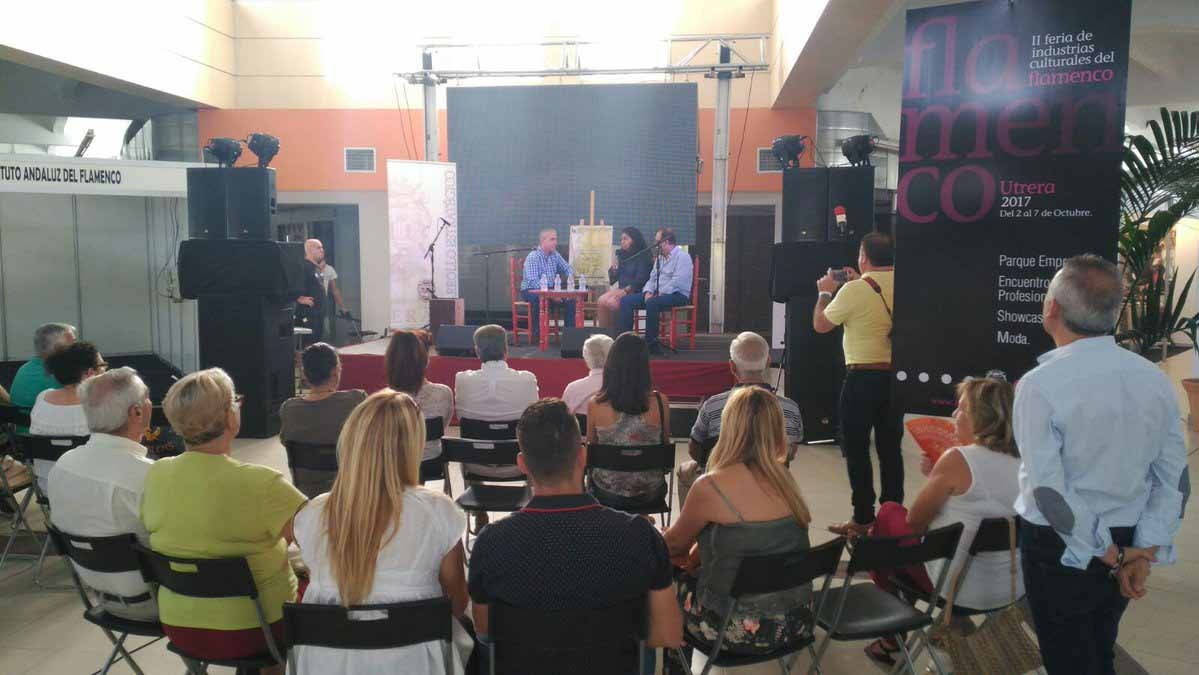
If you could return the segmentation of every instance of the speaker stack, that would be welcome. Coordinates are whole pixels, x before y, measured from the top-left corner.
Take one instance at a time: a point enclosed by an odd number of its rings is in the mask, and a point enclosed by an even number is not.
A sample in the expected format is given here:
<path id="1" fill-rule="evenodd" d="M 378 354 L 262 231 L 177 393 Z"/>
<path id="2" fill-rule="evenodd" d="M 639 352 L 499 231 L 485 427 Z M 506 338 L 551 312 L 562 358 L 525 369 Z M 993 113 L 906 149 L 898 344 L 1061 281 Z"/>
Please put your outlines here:
<path id="1" fill-rule="evenodd" d="M 294 369 L 294 299 L 302 293 L 304 268 L 303 244 L 273 242 L 271 216 L 276 210 L 274 169 L 264 168 L 188 168 L 188 197 L 189 231 L 192 238 L 180 243 L 177 262 L 181 296 L 198 300 L 199 361 L 202 368 L 218 367 L 228 372 L 244 399 L 241 410 L 241 437 L 267 438 L 280 432 L 279 405 L 295 394 Z"/>
<path id="2" fill-rule="evenodd" d="M 840 328 L 827 334 L 815 333 L 812 320 L 817 294 L 813 281 L 824 275 L 829 268 L 856 266 L 861 238 L 874 227 L 873 166 L 785 169 L 783 179 L 783 243 L 774 244 L 771 263 L 771 298 L 786 305 L 785 362 L 786 394 L 799 405 L 807 441 L 835 439 L 838 422 L 837 404 L 845 370 Z"/>

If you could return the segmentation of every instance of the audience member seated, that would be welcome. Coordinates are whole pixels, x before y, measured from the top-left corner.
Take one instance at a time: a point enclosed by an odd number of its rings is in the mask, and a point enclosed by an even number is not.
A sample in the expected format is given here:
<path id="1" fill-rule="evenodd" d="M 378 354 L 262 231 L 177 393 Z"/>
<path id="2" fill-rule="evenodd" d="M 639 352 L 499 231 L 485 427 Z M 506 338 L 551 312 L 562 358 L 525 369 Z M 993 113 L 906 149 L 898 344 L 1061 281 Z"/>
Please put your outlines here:
<path id="1" fill-rule="evenodd" d="M 416 402 L 424 418 L 441 418 L 445 427 L 449 427 L 454 411 L 454 393 L 448 386 L 428 381 L 425 376 L 428 363 L 428 351 L 421 334 L 413 331 L 397 331 L 392 335 L 385 356 L 385 363 L 389 386 L 393 390 L 409 394 Z M 442 448 L 440 440 L 426 440 L 421 459 L 432 459 L 441 456 Z"/>
<path id="2" fill-rule="evenodd" d="M 777 398 L 761 387 L 743 387 L 732 393 L 723 409 L 721 434 L 709 460 L 707 473 L 697 480 L 677 520 L 664 534 L 672 559 L 689 572 L 682 590 L 687 633 L 702 641 L 713 644 L 724 629 L 723 651 L 747 655 L 767 653 L 788 642 L 801 631 L 807 610 L 804 602 L 811 590 L 804 588 L 756 597 L 741 604 L 728 627 L 721 622 L 732 601 L 730 591 L 742 557 L 785 553 L 808 549 L 810 516 L 796 481 L 785 465 L 789 445 L 783 413 Z"/>
<path id="3" fill-rule="evenodd" d="M 768 382 L 770 355 L 769 344 L 758 334 L 751 332 L 741 332 L 730 345 L 730 369 L 737 383 L 733 389 L 708 398 L 701 406 L 691 432 L 688 452 L 692 460 L 682 463 L 678 469 L 679 504 L 683 504 L 691 487 L 704 470 L 701 461 L 706 453 L 702 445 L 712 442 L 719 437 L 721 430 L 721 415 L 730 395 L 740 388 L 750 386 L 762 388 L 773 392 L 774 388 Z M 776 394 L 783 411 L 787 438 L 789 442 L 788 463 L 792 460 L 803 437 L 802 420 L 798 406 L 793 400 Z"/>
<path id="4" fill-rule="evenodd" d="M 947 450 L 933 465 L 927 456 L 922 457 L 921 471 L 929 478 L 908 511 L 901 504 L 886 501 L 880 509 L 871 533 L 876 536 L 897 536 L 922 532 L 961 521 L 964 527 L 958 547 L 951 563 L 949 583 L 954 583 L 968 556 L 968 550 L 983 519 L 1016 516 L 1014 504 L 1019 493 L 1020 456 L 1015 444 L 1012 420 L 1014 394 L 1012 386 L 1004 380 L 988 377 L 961 382 L 958 386 L 958 406 L 953 415 L 957 439 L 963 445 Z M 1011 555 L 1007 552 L 979 553 L 955 595 L 955 605 L 987 611 L 1005 606 L 1011 602 Z M 944 563 L 938 560 L 925 568 L 910 568 L 896 572 L 925 593 L 930 593 Z M 873 660 L 890 665 L 900 648 L 893 640 L 881 639 L 869 645 L 865 652 Z M 895 590 L 892 578 L 875 575 L 875 583 L 887 590 Z M 1024 594 L 1022 577 L 1017 566 L 1017 598 Z"/>
<path id="5" fill-rule="evenodd" d="M 62 532 L 83 537 L 106 537 L 133 533 L 144 544 L 149 544 L 148 534 L 139 517 L 145 477 L 152 464 L 140 442 L 150 423 L 152 407 L 147 386 L 133 369 L 125 367 L 92 377 L 80 384 L 78 394 L 91 434 L 86 444 L 68 451 L 55 464 L 48 477 L 48 494 L 53 507 L 53 522 Z M 153 592 L 138 572 L 107 573 L 94 571 L 75 566 L 81 580 L 88 587 L 103 594 L 98 604 L 112 614 L 133 620 L 157 620 L 158 612 Z"/>
<path id="6" fill-rule="evenodd" d="M 473 341 L 481 366 L 480 370 L 458 372 L 455 381 L 455 394 L 458 417 L 484 421 L 511 421 L 519 419 L 528 405 L 538 400 L 539 396 L 537 380 L 533 372 L 511 369 L 507 363 L 507 333 L 503 327 L 492 324 L 483 326 L 475 331 Z M 465 470 L 484 477 L 506 479 L 521 477 L 520 469 L 467 464 Z M 477 526 L 481 528 L 488 520 L 486 512 L 476 515 Z"/>
<path id="7" fill-rule="evenodd" d="M 50 353 L 75 342 L 77 331 L 73 326 L 63 323 L 48 323 L 40 326 L 35 330 L 34 343 L 35 356 L 20 367 L 15 375 L 10 389 L 12 404 L 28 412 L 33 408 L 39 394 L 48 389 L 59 389 L 61 386 L 47 370 L 45 362 Z"/>
<path id="8" fill-rule="evenodd" d="M 640 336 L 625 332 L 613 342 L 604 367 L 602 386 L 589 405 L 587 415 L 589 442 L 619 446 L 652 445 L 668 442 L 669 437 L 669 402 L 666 396 L 653 390 L 647 343 Z M 596 469 L 589 472 L 590 489 L 600 503 L 616 508 L 635 508 L 656 502 L 665 496 L 667 489 L 665 476 L 658 470 L 631 472 Z"/>
<path id="9" fill-rule="evenodd" d="M 576 420 L 563 401 L 550 398 L 531 404 L 522 416 L 518 429 L 520 467 L 529 477 L 534 496 L 525 509 L 483 529 L 474 545 L 469 568 L 469 588 L 476 631 L 484 641 L 488 632 L 488 603 L 501 602 L 514 607 L 548 610 L 604 608 L 648 594 L 648 647 L 678 647 L 681 642 L 681 616 L 673 591 L 671 566 L 663 539 L 647 520 L 602 506 L 582 490 L 586 456 Z"/>
<path id="10" fill-rule="evenodd" d="M 582 349 L 582 356 L 589 370 L 589 374 L 585 377 L 572 381 L 566 386 L 562 398 L 573 414 L 586 414 L 589 401 L 600 389 L 603 381 L 603 371 L 607 356 L 613 342 L 610 336 L 602 334 L 596 334 L 589 337 L 584 343 Z"/>
<path id="11" fill-rule="evenodd" d="M 181 436 L 187 449 L 181 455 L 159 460 L 147 471 L 140 515 L 149 535 L 152 549 L 167 555 L 194 558 L 247 557 L 263 609 L 278 641 L 283 638 L 282 604 L 297 599 L 297 579 L 288 563 L 287 545 L 293 538 L 293 517 L 307 499 L 278 472 L 263 466 L 243 463 L 231 458 L 231 443 L 239 431 L 241 398 L 235 393 L 233 380 L 223 370 L 214 368 L 189 374 L 172 385 L 164 401 L 164 411 L 173 429 Z M 211 659 L 245 658 L 267 651 L 257 612 L 244 598 L 198 598 L 178 595 L 164 588 L 158 597 L 161 621 L 170 640 L 185 651 Z M 282 668 L 270 668 L 263 673 L 282 673 Z"/>
<path id="12" fill-rule="evenodd" d="M 38 394 L 30 416 L 30 434 L 43 436 L 88 436 L 90 432 L 79 398 L 78 389 L 81 382 L 90 377 L 105 371 L 107 366 L 94 345 L 88 342 L 76 342 L 52 352 L 46 360 L 46 366 L 61 386 L 61 389 L 47 389 Z M 46 479 L 54 462 L 35 460 L 33 469 L 40 488 L 44 494 L 47 488 Z"/>
<path id="13" fill-rule="evenodd" d="M 339 447 L 341 467 L 331 491 L 312 500 L 295 515 L 295 536 L 311 575 L 303 602 L 347 606 L 403 602 L 449 596 L 456 616 L 463 616 L 467 602 L 462 539 L 466 524 L 465 516 L 447 496 L 420 486 L 419 467 L 424 449 L 425 429 L 421 410 L 410 395 L 386 389 L 375 393 L 353 411 L 344 428 Z M 394 649 L 378 650 L 345 650 L 307 646 L 297 647 L 297 673 L 443 673 L 445 664 L 440 643 L 427 643 Z M 455 672 L 461 673 L 463 659 L 455 662 Z M 469 638 L 463 630 L 462 638 L 469 646 Z"/>
<path id="14" fill-rule="evenodd" d="M 335 445 L 343 425 L 353 409 L 367 397 L 361 389 L 338 391 L 341 374 L 340 359 L 334 347 L 319 341 L 304 349 L 301 358 L 304 377 L 310 389 L 301 396 L 289 399 L 280 406 L 281 431 L 279 440 L 324 445 Z M 295 486 L 309 498 L 328 491 L 337 472 L 300 469 L 293 471 Z"/>

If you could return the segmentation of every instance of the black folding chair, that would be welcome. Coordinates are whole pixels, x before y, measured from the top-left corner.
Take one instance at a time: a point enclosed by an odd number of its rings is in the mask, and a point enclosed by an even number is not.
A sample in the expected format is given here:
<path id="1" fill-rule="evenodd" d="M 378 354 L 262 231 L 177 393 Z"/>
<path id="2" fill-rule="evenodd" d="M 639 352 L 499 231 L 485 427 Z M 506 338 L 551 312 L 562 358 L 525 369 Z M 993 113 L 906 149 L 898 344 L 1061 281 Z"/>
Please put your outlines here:
<path id="1" fill-rule="evenodd" d="M 502 512 L 518 511 L 528 503 L 530 494 L 525 475 L 518 478 L 494 478 L 470 473 L 464 465 L 462 474 L 467 482 L 466 489 L 455 501 L 461 508 L 469 513 Z M 519 448 L 515 440 L 502 441 L 478 440 L 443 437 L 443 456 L 446 463 L 479 464 L 500 467 L 515 467 Z M 504 482 L 521 481 L 519 485 L 494 485 L 483 481 L 500 481 Z M 470 531 L 468 527 L 466 534 L 466 543 L 469 549 Z"/>
<path id="2" fill-rule="evenodd" d="M 851 584 L 853 578 L 857 573 L 888 572 L 941 559 L 951 560 L 956 550 L 963 528 L 960 522 L 920 534 L 895 537 L 860 537 L 854 541 L 843 586 L 823 592 L 816 621 L 827 632 L 814 658 L 812 669 L 816 670 L 830 640 L 853 641 L 893 637 L 899 644 L 905 661 L 896 664 L 895 672 L 910 672 L 915 675 L 915 659 L 928 644 L 926 628 L 934 622 L 932 615 L 938 603 L 932 602 L 922 611 L 872 583 Z M 933 597 L 939 597 L 951 565 L 945 564 L 935 583 Z M 946 671 L 935 650 L 929 651 L 937 671 L 943 675 Z M 903 635 L 909 631 L 913 636 L 905 643 Z"/>
<path id="3" fill-rule="evenodd" d="M 718 441 L 718 437 L 713 437 L 704 440 L 698 443 L 700 450 L 700 457 L 697 462 L 706 472 L 706 467 L 711 455 L 711 453 Z"/>
<path id="4" fill-rule="evenodd" d="M 452 496 L 452 489 L 446 468 L 446 461 L 443 454 L 431 459 L 423 460 L 420 465 L 420 480 L 422 484 L 436 480 L 442 480 L 445 494 Z M 436 441 L 442 439 L 444 435 L 444 419 L 440 417 L 425 418 L 426 442 Z"/>
<path id="5" fill-rule="evenodd" d="M 684 634 L 686 644 L 707 656 L 707 662 L 700 675 L 706 675 L 713 667 L 734 668 L 772 661 L 777 661 L 784 675 L 790 672 L 790 668 L 800 651 L 806 648 L 815 660 L 814 639 L 815 618 L 819 610 L 815 599 L 827 597 L 827 592 L 838 566 L 845 544 L 845 538 L 838 538 L 817 547 L 801 551 L 742 558 L 730 592 L 732 601 L 720 624 L 724 627 L 713 644 L 689 633 Z M 740 655 L 733 653 L 722 653 L 723 641 L 741 600 L 750 596 L 784 592 L 802 587 L 822 577 L 824 581 L 821 594 L 812 596 L 805 604 L 805 625 L 799 633 L 788 637 L 788 641 L 769 653 L 756 655 Z M 690 669 L 687 659 L 681 658 L 682 662 Z M 791 665 L 786 659 L 792 655 Z"/>
<path id="6" fill-rule="evenodd" d="M 85 444 L 89 437 L 85 436 L 70 436 L 54 437 L 17 433 L 14 437 L 17 446 L 23 454 L 25 464 L 30 468 L 34 475 L 30 490 L 21 505 L 21 511 L 25 509 L 31 497 L 36 501 L 48 526 L 51 522 L 52 506 L 47 496 L 41 489 L 37 480 L 36 461 L 57 462 L 67 451 Z M 36 564 L 34 582 L 38 587 L 49 590 L 70 590 L 71 587 L 43 586 L 41 580 L 44 562 L 47 555 L 51 540 L 48 536 L 43 540 L 43 545 Z"/>
<path id="7" fill-rule="evenodd" d="M 586 439 L 587 429 L 587 419 L 588 419 L 586 414 L 575 414 L 576 420 L 578 424 L 580 431 L 581 435 Z"/>
<path id="8" fill-rule="evenodd" d="M 292 477 L 293 484 L 310 499 L 330 490 L 338 469 L 337 444 L 316 444 L 285 440 L 284 444 Z M 316 480 L 305 480 L 301 481 L 297 479 L 297 470 L 331 473 L 332 477 Z"/>
<path id="9" fill-rule="evenodd" d="M 959 573 L 958 582 L 963 584 L 977 555 L 981 553 L 992 553 L 997 552 L 1008 553 L 1010 549 L 1010 534 L 1007 518 L 990 518 L 982 520 L 968 550 L 968 554 Z M 911 584 L 902 576 L 896 576 L 893 581 L 903 594 L 914 600 L 930 602 L 929 594 Z M 972 608 L 954 603 L 953 612 L 955 617 L 961 616 L 966 617 L 992 614 L 1001 611 L 1014 603 L 991 609 Z M 1018 541 L 1021 518 L 1014 518 Z M 938 606 L 944 609 L 945 597 L 937 597 Z M 1017 603 L 1023 598 L 1017 598 Z"/>
<path id="10" fill-rule="evenodd" d="M 667 478 L 668 491 L 663 498 L 639 507 L 613 506 L 623 511 L 640 514 L 663 514 L 667 528 L 671 523 L 671 503 L 673 498 L 675 483 L 675 448 L 672 443 L 662 444 L 627 446 L 592 444 L 587 445 L 587 466 L 588 472 L 595 469 L 623 472 L 662 471 Z"/>
<path id="11" fill-rule="evenodd" d="M 499 421 L 485 421 L 468 418 L 459 418 L 460 437 L 477 440 L 515 440 L 519 420 Z"/>
<path id="12" fill-rule="evenodd" d="M 287 603 L 283 607 L 286 641 L 290 648 L 288 656 L 288 671 L 294 675 L 298 674 L 296 646 L 316 646 L 342 650 L 368 650 L 396 648 L 428 642 L 441 641 L 445 675 L 453 674 L 452 653 L 452 613 L 449 598 L 442 598 L 400 603 L 353 606 Z"/>
<path id="13" fill-rule="evenodd" d="M 636 672 L 648 675 L 643 668 L 648 630 L 647 598 L 643 595 L 607 608 L 551 611 L 513 607 L 497 602 L 488 604 L 488 632 L 491 675 L 607 675 Z"/>
<path id="14" fill-rule="evenodd" d="M 244 598 L 255 607 L 268 652 L 239 659 L 210 659 L 198 654 L 191 654 L 168 641 L 168 650 L 180 656 L 192 675 L 202 675 L 210 664 L 238 669 L 256 670 L 284 663 L 283 650 L 276 642 L 259 598 L 259 594 L 247 561 L 241 558 L 191 559 L 164 555 L 138 544 L 134 544 L 144 578 L 179 595 L 200 598 Z"/>
<path id="15" fill-rule="evenodd" d="M 11 515 L 9 536 L 3 551 L 0 555 L 0 570 L 8 560 L 17 538 L 22 532 L 36 543 L 40 544 L 25 516 L 25 510 L 32 496 L 33 468 L 27 465 L 25 469 L 25 475 L 18 480 L 10 481 L 2 466 L 0 466 L 0 502 L 4 507 L 4 512 Z M 4 447 L 0 449 L 0 458 L 10 454 L 14 460 L 23 460 L 23 454 L 16 444 L 15 440 L 17 427 L 27 428 L 30 423 L 29 414 L 14 406 L 4 405 L 0 407 L 0 428 L 5 434 Z M 12 554 L 12 556 L 30 560 L 31 567 L 36 556 L 22 554 Z M 24 499 L 17 499 L 20 492 L 25 492 Z"/>
<path id="16" fill-rule="evenodd" d="M 150 591 L 134 597 L 114 596 L 88 587 L 79 576 L 74 566 L 94 572 L 105 573 L 140 572 L 141 566 L 134 545 L 137 539 L 131 534 L 102 537 L 85 537 L 64 533 L 52 526 L 47 526 L 48 533 L 58 551 L 68 557 L 73 563 L 71 574 L 85 608 L 84 619 L 99 627 L 112 644 L 113 648 L 100 671 L 101 675 L 108 673 L 113 664 L 123 659 L 137 675 L 144 674 L 123 644 L 129 635 L 153 638 L 147 645 L 166 636 L 159 621 L 145 621 L 123 618 L 110 613 L 97 603 L 101 600 L 109 600 L 131 604 L 141 603 L 154 599 Z"/>

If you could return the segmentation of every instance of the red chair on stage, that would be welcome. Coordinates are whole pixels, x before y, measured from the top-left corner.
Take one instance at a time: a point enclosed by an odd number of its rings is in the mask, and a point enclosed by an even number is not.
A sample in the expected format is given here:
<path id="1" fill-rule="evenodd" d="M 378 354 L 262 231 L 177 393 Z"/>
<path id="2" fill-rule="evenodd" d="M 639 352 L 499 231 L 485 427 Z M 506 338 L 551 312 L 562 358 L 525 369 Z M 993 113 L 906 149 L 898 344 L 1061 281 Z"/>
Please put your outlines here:
<path id="1" fill-rule="evenodd" d="M 677 350 L 679 338 L 689 338 L 689 348 L 695 350 L 697 315 L 696 297 L 698 293 L 700 261 L 697 255 L 693 259 L 693 271 L 692 286 L 690 296 L 690 304 L 670 308 L 669 313 L 665 312 L 660 313 L 659 334 L 665 343 L 673 350 Z M 638 310 L 634 322 L 634 333 L 643 334 L 646 314 L 644 310 Z"/>
<path id="2" fill-rule="evenodd" d="M 521 299 L 520 286 L 523 277 L 524 257 L 515 258 L 509 258 L 510 266 L 510 296 L 512 300 L 512 331 L 514 338 L 514 345 L 519 346 L 520 335 L 525 333 L 529 345 L 533 345 L 531 327 L 532 315 L 530 303 Z M 550 307 L 549 336 L 552 340 L 560 334 L 561 328 L 555 321 L 556 314 L 554 308 Z"/>

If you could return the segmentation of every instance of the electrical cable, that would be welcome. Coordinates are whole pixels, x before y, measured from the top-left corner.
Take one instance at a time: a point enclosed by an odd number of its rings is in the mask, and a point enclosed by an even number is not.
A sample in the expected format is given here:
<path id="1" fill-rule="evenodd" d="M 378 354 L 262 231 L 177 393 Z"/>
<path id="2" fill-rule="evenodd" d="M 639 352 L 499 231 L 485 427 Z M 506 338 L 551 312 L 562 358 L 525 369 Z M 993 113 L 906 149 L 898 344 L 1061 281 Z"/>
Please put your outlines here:
<path id="1" fill-rule="evenodd" d="M 733 178 L 732 184 L 726 202 L 726 230 L 727 228 L 727 208 L 732 205 L 732 200 L 734 195 L 738 176 L 741 157 L 745 142 L 745 135 L 749 114 L 751 97 L 755 71 L 751 71 L 745 108 L 745 114 L 737 156 L 736 164 L 734 165 Z"/>
<path id="2" fill-rule="evenodd" d="M 400 119 L 399 118 L 401 135 L 402 140 L 409 158 L 415 158 L 412 148 L 409 144 L 410 136 L 406 132 L 405 120 L 407 116 L 406 110 L 401 106 L 400 97 L 397 80 L 400 78 L 393 76 L 393 90 Z"/>
<path id="3" fill-rule="evenodd" d="M 413 129 L 413 125 L 409 119 L 408 129 L 409 134 L 413 136 L 412 140 L 413 152 L 411 156 L 413 160 L 417 159 L 416 152 L 420 147 L 415 140 Z M 405 111 L 404 115 L 407 116 L 409 110 L 411 110 L 407 92 L 406 85 L 403 89 Z M 431 161 L 429 157 L 425 157 L 425 161 Z M 436 109 L 433 114 L 436 116 Z M 429 111 L 425 111 L 426 115 Z M 424 135 L 422 131 L 422 138 Z"/>

